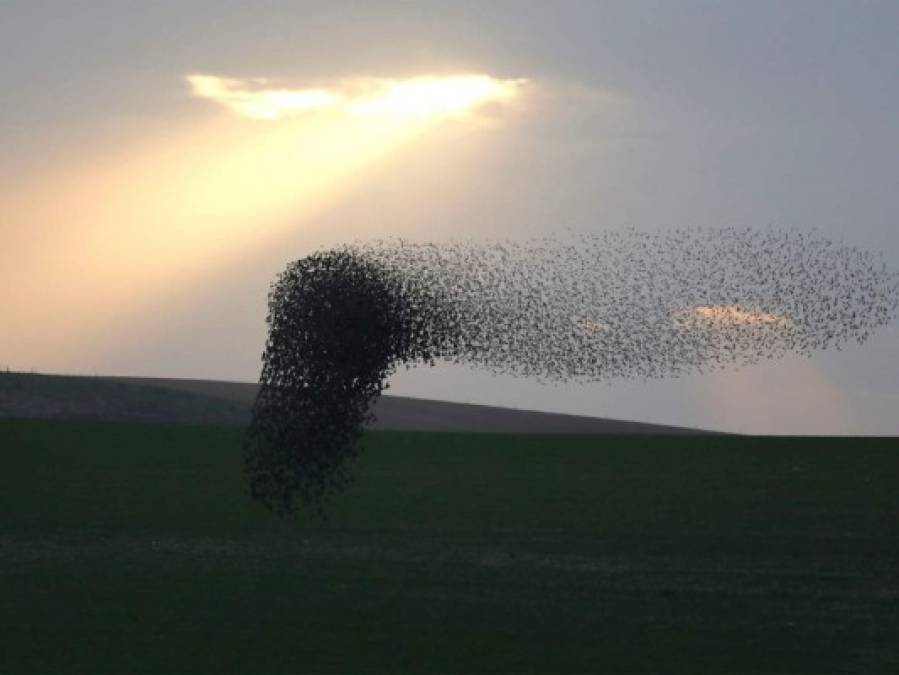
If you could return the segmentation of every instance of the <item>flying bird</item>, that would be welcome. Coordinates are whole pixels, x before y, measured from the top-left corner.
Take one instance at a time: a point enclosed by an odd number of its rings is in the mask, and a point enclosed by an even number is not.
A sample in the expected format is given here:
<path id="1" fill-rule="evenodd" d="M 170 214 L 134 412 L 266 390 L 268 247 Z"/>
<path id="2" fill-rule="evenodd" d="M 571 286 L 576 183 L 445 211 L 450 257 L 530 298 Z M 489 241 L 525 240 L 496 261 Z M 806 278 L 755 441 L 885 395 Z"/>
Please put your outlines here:
<path id="1" fill-rule="evenodd" d="M 244 447 L 245 470 L 253 496 L 283 515 L 305 502 L 316 506 L 347 481 L 346 461 L 357 452 L 356 441 L 391 373 L 399 366 L 443 361 L 473 365 L 493 372 L 550 381 L 575 382 L 673 377 L 750 364 L 792 353 L 805 355 L 851 342 L 863 343 L 876 329 L 894 320 L 899 302 L 899 276 L 874 255 L 815 235 L 771 228 L 764 230 L 728 228 L 719 230 L 679 229 L 662 235 L 628 231 L 524 241 L 421 243 L 393 240 L 354 243 L 316 253 L 291 263 L 273 284 L 269 300 L 269 334 L 252 422 Z"/>

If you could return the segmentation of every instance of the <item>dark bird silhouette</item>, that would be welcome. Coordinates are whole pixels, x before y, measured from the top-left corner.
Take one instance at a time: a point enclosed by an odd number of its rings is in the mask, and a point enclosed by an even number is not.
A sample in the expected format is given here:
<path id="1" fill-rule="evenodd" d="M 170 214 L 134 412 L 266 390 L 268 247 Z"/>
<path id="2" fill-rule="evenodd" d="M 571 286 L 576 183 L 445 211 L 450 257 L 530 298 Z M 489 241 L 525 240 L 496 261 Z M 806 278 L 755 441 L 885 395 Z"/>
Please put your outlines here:
<path id="1" fill-rule="evenodd" d="M 453 242 L 445 244 L 380 241 L 351 244 L 311 255 L 289 265 L 272 286 L 269 300 L 268 333 L 259 393 L 243 452 L 252 495 L 282 515 L 304 503 L 320 508 L 325 498 L 347 481 L 346 467 L 371 406 L 397 365 L 445 361 L 470 364 L 495 372 L 552 381 L 584 382 L 622 378 L 661 378 L 746 365 L 792 353 L 808 355 L 817 350 L 865 341 L 873 330 L 890 322 L 896 315 L 899 277 L 873 255 L 808 233 L 728 228 L 719 230 L 679 229 L 663 235 L 630 231 L 516 242 Z"/>

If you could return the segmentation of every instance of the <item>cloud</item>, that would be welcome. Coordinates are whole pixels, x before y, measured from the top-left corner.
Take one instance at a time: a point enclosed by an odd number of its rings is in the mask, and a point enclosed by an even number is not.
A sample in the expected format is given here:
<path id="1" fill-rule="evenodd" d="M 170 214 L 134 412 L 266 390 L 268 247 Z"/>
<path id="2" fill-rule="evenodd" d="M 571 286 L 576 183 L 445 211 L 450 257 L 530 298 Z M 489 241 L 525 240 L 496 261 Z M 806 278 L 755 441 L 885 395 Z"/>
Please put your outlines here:
<path id="1" fill-rule="evenodd" d="M 610 330 L 610 326 L 602 321 L 595 321 L 591 319 L 581 318 L 575 318 L 574 323 L 575 327 L 578 332 L 586 334 L 595 334 L 605 332 Z"/>
<path id="2" fill-rule="evenodd" d="M 281 89 L 263 89 L 253 88 L 265 83 L 265 80 L 244 80 L 225 78 L 209 75 L 188 75 L 186 79 L 190 85 L 194 96 L 209 99 L 219 103 L 241 116 L 259 120 L 273 120 L 284 116 L 335 105 L 339 100 L 334 93 L 321 89 L 303 89 L 299 90 Z"/>
<path id="3" fill-rule="evenodd" d="M 685 311 L 678 315 L 678 321 L 690 325 L 703 324 L 701 325 L 728 326 L 786 325 L 790 323 L 788 318 L 781 315 L 748 309 L 734 305 L 701 305 Z"/>
<path id="4" fill-rule="evenodd" d="M 270 121 L 326 109 L 356 116 L 424 119 L 464 113 L 482 104 L 507 100 L 516 95 L 525 81 L 521 79 L 497 79 L 485 74 L 467 74 L 444 76 L 423 76 L 399 79 L 363 78 L 339 81 L 328 87 L 288 89 L 267 87 L 269 80 L 264 78 L 237 79 L 205 74 L 192 74 L 185 77 L 194 96 L 214 101 L 242 117 L 257 120 Z"/>

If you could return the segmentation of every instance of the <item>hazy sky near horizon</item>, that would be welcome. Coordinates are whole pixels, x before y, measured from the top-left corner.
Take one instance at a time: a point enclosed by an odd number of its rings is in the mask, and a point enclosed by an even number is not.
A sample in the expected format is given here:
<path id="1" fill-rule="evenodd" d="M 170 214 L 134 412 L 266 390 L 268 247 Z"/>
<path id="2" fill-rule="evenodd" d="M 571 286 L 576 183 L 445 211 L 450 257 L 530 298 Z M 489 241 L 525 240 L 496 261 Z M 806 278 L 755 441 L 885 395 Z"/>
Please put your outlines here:
<path id="1" fill-rule="evenodd" d="M 324 246 L 361 238 L 401 237 L 422 241 L 461 238 L 514 238 L 634 227 L 655 232 L 676 227 L 768 226 L 817 232 L 860 248 L 882 252 L 893 268 L 899 267 L 899 84 L 899 2 L 850 2 L 515 0 L 420 2 L 233 2 L 6 1 L 0 4 L 0 78 L 5 104 L 0 111 L 0 366 L 23 370 L 253 380 L 259 375 L 268 285 L 287 262 Z M 899 433 L 899 328 L 894 323 L 860 346 L 807 359 L 789 358 L 731 372 L 654 382 L 613 381 L 589 386 L 546 385 L 447 366 L 398 372 L 391 393 L 762 433 Z M 488 75 L 500 89 L 468 95 L 457 87 L 445 107 L 371 115 L 373 100 L 396 85 L 472 73 Z M 187 76 L 210 75 L 205 99 Z M 260 109 L 258 93 L 275 92 Z M 285 114 L 270 120 L 272 105 Z"/>

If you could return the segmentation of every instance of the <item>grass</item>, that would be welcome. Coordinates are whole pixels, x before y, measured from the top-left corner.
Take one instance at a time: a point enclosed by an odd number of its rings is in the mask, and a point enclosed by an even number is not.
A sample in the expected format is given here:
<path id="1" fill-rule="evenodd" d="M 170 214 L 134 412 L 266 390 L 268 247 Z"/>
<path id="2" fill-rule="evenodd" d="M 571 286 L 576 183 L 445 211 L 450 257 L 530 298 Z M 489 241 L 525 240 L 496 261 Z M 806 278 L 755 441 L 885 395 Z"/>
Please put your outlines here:
<path id="1" fill-rule="evenodd" d="M 715 673 L 899 673 L 899 443 L 895 439 L 529 436 L 480 434 L 368 433 L 352 486 L 332 503 L 327 522 L 305 516 L 281 522 L 245 498 L 240 472 L 239 428 L 118 423 L 0 420 L 0 673 L 576 672 Z"/>

